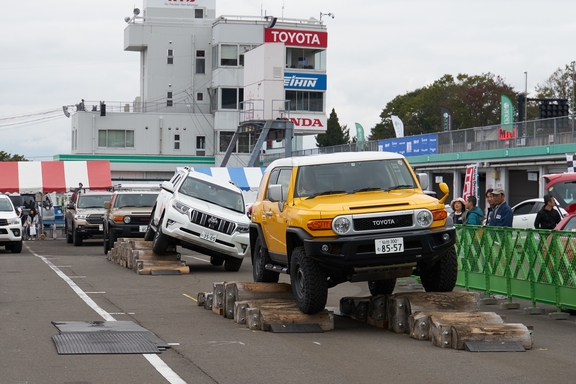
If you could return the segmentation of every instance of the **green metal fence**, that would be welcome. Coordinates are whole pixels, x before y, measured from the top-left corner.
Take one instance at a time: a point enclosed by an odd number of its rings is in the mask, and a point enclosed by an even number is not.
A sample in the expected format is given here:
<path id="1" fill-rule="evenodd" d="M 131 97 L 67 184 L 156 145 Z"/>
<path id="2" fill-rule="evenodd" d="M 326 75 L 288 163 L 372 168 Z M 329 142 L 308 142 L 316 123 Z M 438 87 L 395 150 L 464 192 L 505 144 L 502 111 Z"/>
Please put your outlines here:
<path id="1" fill-rule="evenodd" d="M 555 305 L 559 311 L 564 308 L 576 310 L 576 262 L 574 256 L 576 252 L 576 232 L 490 227 L 456 225 L 457 235 L 456 249 L 458 256 L 459 269 L 457 285 L 468 290 L 484 291 L 487 297 L 493 294 L 507 295 L 509 303 L 514 298 L 530 300 L 534 308 L 538 302 Z"/>

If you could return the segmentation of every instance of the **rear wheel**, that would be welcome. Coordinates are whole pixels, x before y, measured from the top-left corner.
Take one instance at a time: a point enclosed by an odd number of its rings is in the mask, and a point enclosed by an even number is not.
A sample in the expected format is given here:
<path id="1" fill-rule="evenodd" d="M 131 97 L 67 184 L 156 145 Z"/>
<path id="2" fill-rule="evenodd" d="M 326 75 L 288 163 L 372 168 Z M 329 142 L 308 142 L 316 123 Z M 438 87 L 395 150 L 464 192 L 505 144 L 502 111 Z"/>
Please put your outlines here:
<path id="1" fill-rule="evenodd" d="M 380 295 L 387 295 L 392 294 L 395 288 L 396 278 L 391 279 L 386 279 L 382 280 L 368 281 L 368 285 L 370 292 L 373 296 Z"/>
<path id="2" fill-rule="evenodd" d="M 452 247 L 438 259 L 435 264 L 432 265 L 423 270 L 421 274 L 421 281 L 424 288 L 427 292 L 448 292 L 453 290 L 456 284 L 458 269 L 458 262 L 456 252 L 454 247 Z"/>
<path id="3" fill-rule="evenodd" d="M 211 256 L 210 259 L 210 261 L 211 265 L 215 266 L 219 266 L 223 265 L 224 261 L 224 259 L 220 257 L 215 256 Z"/>
<path id="4" fill-rule="evenodd" d="M 277 283 L 279 280 L 279 273 L 278 273 L 264 269 L 266 264 L 271 264 L 272 262 L 268 252 L 262 245 L 261 239 L 258 237 L 255 242 L 252 261 L 253 269 L 253 276 L 254 282 L 268 282 Z"/>
<path id="5" fill-rule="evenodd" d="M 306 257 L 304 247 L 300 246 L 294 249 L 290 263 L 290 273 L 292 289 L 298 307 L 304 314 L 314 314 L 322 311 L 325 307 L 327 300 L 328 288 L 326 275 L 315 260 Z"/>
<path id="6" fill-rule="evenodd" d="M 238 272 L 242 264 L 243 260 L 244 259 L 240 259 L 232 257 L 227 257 L 224 264 L 224 269 L 227 271 Z"/>
<path id="7" fill-rule="evenodd" d="M 152 241 L 152 250 L 156 253 L 160 255 L 165 254 L 169 244 L 169 238 L 162 233 L 162 225 L 163 217 L 162 217 L 155 232 L 154 237 Z"/>

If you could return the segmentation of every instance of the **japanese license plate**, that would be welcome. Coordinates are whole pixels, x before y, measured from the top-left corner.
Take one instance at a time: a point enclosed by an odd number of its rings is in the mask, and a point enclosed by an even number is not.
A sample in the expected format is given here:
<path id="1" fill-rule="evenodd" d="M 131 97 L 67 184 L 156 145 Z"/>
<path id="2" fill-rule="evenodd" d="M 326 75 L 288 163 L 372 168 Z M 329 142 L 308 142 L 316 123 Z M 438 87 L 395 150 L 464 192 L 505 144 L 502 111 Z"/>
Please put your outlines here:
<path id="1" fill-rule="evenodd" d="M 375 244 L 376 254 L 381 254 L 400 253 L 404 251 L 403 238 L 399 238 L 379 239 L 375 240 Z"/>
<path id="2" fill-rule="evenodd" d="M 146 232 L 147 230 L 147 226 L 141 226 L 143 225 L 139 226 L 139 232 Z"/>
<path id="3" fill-rule="evenodd" d="M 200 234 L 200 238 L 207 240 L 211 242 L 215 242 L 217 238 L 218 237 L 214 234 L 209 233 L 205 232 L 201 232 Z"/>

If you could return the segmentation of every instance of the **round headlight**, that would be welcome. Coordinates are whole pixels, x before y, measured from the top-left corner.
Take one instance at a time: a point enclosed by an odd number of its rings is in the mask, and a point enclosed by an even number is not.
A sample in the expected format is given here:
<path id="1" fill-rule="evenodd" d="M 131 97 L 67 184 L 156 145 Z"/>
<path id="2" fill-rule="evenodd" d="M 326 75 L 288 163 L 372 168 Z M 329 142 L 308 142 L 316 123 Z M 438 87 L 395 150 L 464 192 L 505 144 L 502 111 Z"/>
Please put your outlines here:
<path id="1" fill-rule="evenodd" d="M 433 216 L 431 212 L 427 210 L 423 211 L 418 212 L 416 219 L 419 226 L 426 227 L 430 226 L 433 221 Z"/>
<path id="2" fill-rule="evenodd" d="M 129 216 L 124 216 L 123 220 L 125 224 L 129 224 L 131 221 L 131 217 Z"/>
<path id="3" fill-rule="evenodd" d="M 344 217 L 339 217 L 334 220 L 332 225 L 334 232 L 341 235 L 346 233 L 350 230 L 351 224 L 350 220 L 348 218 Z"/>

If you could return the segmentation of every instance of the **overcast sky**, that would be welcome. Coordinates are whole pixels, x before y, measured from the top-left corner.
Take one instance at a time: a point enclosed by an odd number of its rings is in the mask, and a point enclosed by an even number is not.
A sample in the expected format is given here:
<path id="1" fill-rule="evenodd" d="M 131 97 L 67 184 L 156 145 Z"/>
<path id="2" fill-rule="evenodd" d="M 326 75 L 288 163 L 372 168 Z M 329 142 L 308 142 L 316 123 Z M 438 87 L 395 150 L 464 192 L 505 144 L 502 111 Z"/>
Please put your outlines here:
<path id="1" fill-rule="evenodd" d="M 380 120 L 379 115 L 389 101 L 396 96 L 430 84 L 445 74 L 464 73 L 474 75 L 490 72 L 500 76 L 517 91 L 524 91 L 527 71 L 528 93 L 533 92 L 538 83 L 542 84 L 556 69 L 576 60 L 574 38 L 576 34 L 576 2 L 569 0 L 536 1 L 402 0 L 319 1 L 315 0 L 216 0 L 216 15 L 260 16 L 261 12 L 278 17 L 306 19 L 310 17 L 319 18 L 321 13 L 332 13 L 336 17 L 322 16 L 328 28 L 328 73 L 327 116 L 334 107 L 342 125 L 347 125 L 354 136 L 354 122 L 362 123 L 366 136 Z M 22 155 L 31 160 L 50 160 L 54 154 L 70 154 L 71 121 L 63 115 L 62 106 L 77 104 L 81 99 L 131 102 L 138 94 L 139 53 L 123 51 L 124 17 L 131 15 L 134 6 L 142 8 L 142 0 L 101 0 L 93 2 L 77 0 L 3 0 L 0 6 L 0 151 Z M 29 124 L 21 125 L 23 115 L 31 115 Z"/>

